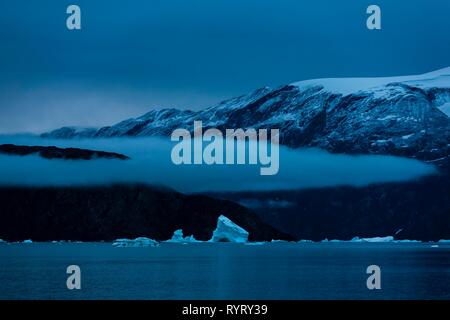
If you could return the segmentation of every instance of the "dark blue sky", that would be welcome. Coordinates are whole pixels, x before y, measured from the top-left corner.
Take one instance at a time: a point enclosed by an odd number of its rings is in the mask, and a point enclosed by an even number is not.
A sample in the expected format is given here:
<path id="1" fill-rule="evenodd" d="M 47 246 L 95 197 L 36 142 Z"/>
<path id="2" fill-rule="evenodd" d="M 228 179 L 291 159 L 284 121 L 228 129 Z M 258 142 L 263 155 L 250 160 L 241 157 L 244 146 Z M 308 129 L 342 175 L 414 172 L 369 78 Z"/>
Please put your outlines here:
<path id="1" fill-rule="evenodd" d="M 198 109 L 263 86 L 275 86 L 308 78 L 355 76 L 382 76 L 416 74 L 450 66 L 450 1 L 446 0 L 376 0 L 309 0 L 70 0 L 16 0 L 0 2 L 0 132 L 40 131 L 66 125 L 94 126 L 108 124 L 127 117 L 140 115 L 152 108 L 173 107 Z M 365 25 L 366 7 L 371 4 L 378 4 L 382 10 L 382 31 L 368 31 Z M 69 4 L 78 4 L 82 11 L 82 31 L 70 31 L 65 27 L 66 9 Z"/>

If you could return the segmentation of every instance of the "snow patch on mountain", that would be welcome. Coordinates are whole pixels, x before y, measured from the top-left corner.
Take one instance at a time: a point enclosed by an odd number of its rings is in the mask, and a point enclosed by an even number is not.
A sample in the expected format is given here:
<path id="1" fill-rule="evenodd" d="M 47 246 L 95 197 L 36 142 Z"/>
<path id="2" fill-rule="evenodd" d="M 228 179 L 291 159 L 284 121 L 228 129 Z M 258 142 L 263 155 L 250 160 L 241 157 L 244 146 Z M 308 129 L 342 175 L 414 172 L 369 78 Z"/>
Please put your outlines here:
<path id="1" fill-rule="evenodd" d="M 440 87 L 450 88 L 450 67 L 449 67 L 420 75 L 407 76 L 389 77 L 354 78 L 329 78 L 305 80 L 293 83 L 291 85 L 304 89 L 318 86 L 329 92 L 347 95 L 361 91 L 374 90 L 379 92 L 380 87 L 384 87 L 390 84 L 399 83 L 403 83 L 414 86 L 423 88 Z M 382 96 L 379 94 L 378 98 Z"/>
<path id="2" fill-rule="evenodd" d="M 439 107 L 438 107 L 440 111 L 441 111 L 449 117 L 450 117 L 450 102 L 448 103 L 446 103 Z"/>

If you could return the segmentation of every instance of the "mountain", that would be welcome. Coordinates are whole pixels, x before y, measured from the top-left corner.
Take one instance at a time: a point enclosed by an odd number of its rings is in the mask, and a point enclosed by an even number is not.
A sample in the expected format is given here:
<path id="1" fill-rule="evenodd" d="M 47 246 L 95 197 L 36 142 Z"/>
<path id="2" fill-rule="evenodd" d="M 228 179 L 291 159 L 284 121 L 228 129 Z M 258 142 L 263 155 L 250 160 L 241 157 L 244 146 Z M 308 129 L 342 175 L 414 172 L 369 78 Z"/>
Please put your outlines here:
<path id="1" fill-rule="evenodd" d="M 318 241 L 326 238 L 331 239 L 349 240 L 356 236 L 361 237 L 393 236 L 397 239 L 409 239 L 427 241 L 437 241 L 441 239 L 450 239 L 450 174 L 444 174 L 426 177 L 420 180 L 402 183 L 391 183 L 377 184 L 361 187 L 340 186 L 324 188 L 301 190 L 261 192 L 248 192 L 212 194 L 212 196 L 237 202 L 251 209 L 259 215 L 262 220 L 278 229 L 301 239 L 308 239 Z"/>
<path id="2" fill-rule="evenodd" d="M 118 238 L 134 238 L 144 236 L 158 240 L 169 240 L 177 229 L 182 229 L 186 236 L 192 235 L 199 240 L 210 240 L 216 227 L 219 216 L 224 215 L 249 232 L 249 241 L 269 241 L 273 239 L 293 240 L 294 238 L 266 224 L 252 211 L 240 205 L 227 200 L 221 200 L 203 195 L 185 195 L 169 189 L 138 185 L 114 185 L 112 186 L 84 187 L 35 187 L 0 187 L 0 234 L 4 240 L 13 241 L 32 239 L 36 241 L 65 240 L 98 241 L 104 240 L 111 241 Z"/>
<path id="3" fill-rule="evenodd" d="M 424 160 L 447 163 L 450 155 L 450 67 L 421 75 L 378 78 L 352 78 L 320 79 L 297 82 L 274 89 L 266 87 L 242 96 L 225 101 L 216 106 L 199 111 L 170 109 L 154 110 L 140 117 L 126 120 L 114 125 L 97 129 L 82 129 L 66 127 L 43 134 L 42 137 L 59 138 L 144 136 L 169 136 L 175 128 L 184 128 L 193 131 L 193 120 L 202 120 L 204 129 L 214 127 L 223 130 L 227 128 L 280 128 L 280 143 L 293 148 L 304 147 L 318 147 L 338 153 L 390 154 L 416 158 Z"/>

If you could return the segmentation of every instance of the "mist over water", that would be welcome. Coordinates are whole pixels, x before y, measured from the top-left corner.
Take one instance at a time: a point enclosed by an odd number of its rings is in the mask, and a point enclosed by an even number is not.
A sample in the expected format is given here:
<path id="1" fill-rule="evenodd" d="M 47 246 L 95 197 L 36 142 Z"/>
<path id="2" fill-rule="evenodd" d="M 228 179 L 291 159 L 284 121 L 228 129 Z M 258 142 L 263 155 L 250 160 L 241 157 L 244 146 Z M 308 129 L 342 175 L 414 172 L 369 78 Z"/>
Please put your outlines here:
<path id="1" fill-rule="evenodd" d="M 91 185 L 101 185 L 115 183 L 141 183 L 166 186 L 182 192 L 283 190 L 322 187 L 341 185 L 362 186 L 374 183 L 407 181 L 438 172 L 434 167 L 416 160 L 389 156 L 356 156 L 331 154 L 319 149 L 300 149 L 294 150 L 280 146 L 279 164 L 280 168 L 277 175 L 269 176 L 260 176 L 261 165 L 176 165 L 171 162 L 171 151 L 175 143 L 163 138 L 122 138 L 75 140 L 52 140 L 29 136 L 0 136 L 0 144 L 9 143 L 20 145 L 31 145 L 81 148 L 121 153 L 131 157 L 127 161 L 103 159 L 85 161 L 81 160 L 49 160 L 36 156 L 18 156 L 0 155 L 0 185 L 52 186 Z"/>

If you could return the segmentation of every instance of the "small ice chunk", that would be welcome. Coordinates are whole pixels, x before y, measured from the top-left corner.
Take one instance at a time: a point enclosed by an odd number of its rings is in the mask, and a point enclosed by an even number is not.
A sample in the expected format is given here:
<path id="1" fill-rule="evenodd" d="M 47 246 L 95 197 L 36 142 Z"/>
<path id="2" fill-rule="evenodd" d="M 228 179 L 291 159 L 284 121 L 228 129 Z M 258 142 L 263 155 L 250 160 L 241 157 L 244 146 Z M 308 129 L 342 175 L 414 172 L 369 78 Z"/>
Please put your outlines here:
<path id="1" fill-rule="evenodd" d="M 0 244 L 4 244 L 7 242 L 2 239 L 0 239 Z"/>
<path id="2" fill-rule="evenodd" d="M 364 242 L 391 242 L 395 239 L 394 238 L 393 236 L 387 236 L 385 237 L 380 237 L 364 238 L 360 239 Z"/>
<path id="3" fill-rule="evenodd" d="M 245 243 L 245 245 L 254 246 L 259 245 L 263 245 L 267 243 L 265 242 L 249 242 Z"/>
<path id="4" fill-rule="evenodd" d="M 193 235 L 184 237 L 182 229 L 179 229 L 175 231 L 171 239 L 170 239 L 165 242 L 180 243 L 184 243 L 199 242 L 201 241 L 196 240 Z"/>
<path id="5" fill-rule="evenodd" d="M 438 248 L 440 246 L 438 245 L 431 245 L 431 248 Z"/>
<path id="6" fill-rule="evenodd" d="M 29 239 L 28 240 L 24 240 L 22 243 L 26 244 L 30 244 L 34 242 L 33 241 Z"/>
<path id="7" fill-rule="evenodd" d="M 355 237 L 350 240 L 350 242 L 369 242 L 373 243 L 380 242 L 390 242 L 394 241 L 394 237 L 390 236 L 385 236 L 387 237 L 381 237 L 363 238 Z"/>
<path id="8" fill-rule="evenodd" d="M 218 219 L 217 226 L 213 233 L 212 238 L 208 241 L 213 242 L 229 242 L 244 243 L 248 241 L 249 233 L 226 217 L 221 214 Z"/>
<path id="9" fill-rule="evenodd" d="M 113 242 L 113 246 L 118 247 L 141 247 L 158 246 L 159 244 L 157 241 L 149 238 L 143 237 L 139 237 L 135 239 L 118 239 Z"/>
<path id="10" fill-rule="evenodd" d="M 437 242 L 441 243 L 450 243 L 450 240 L 444 239 L 442 239 Z"/>

